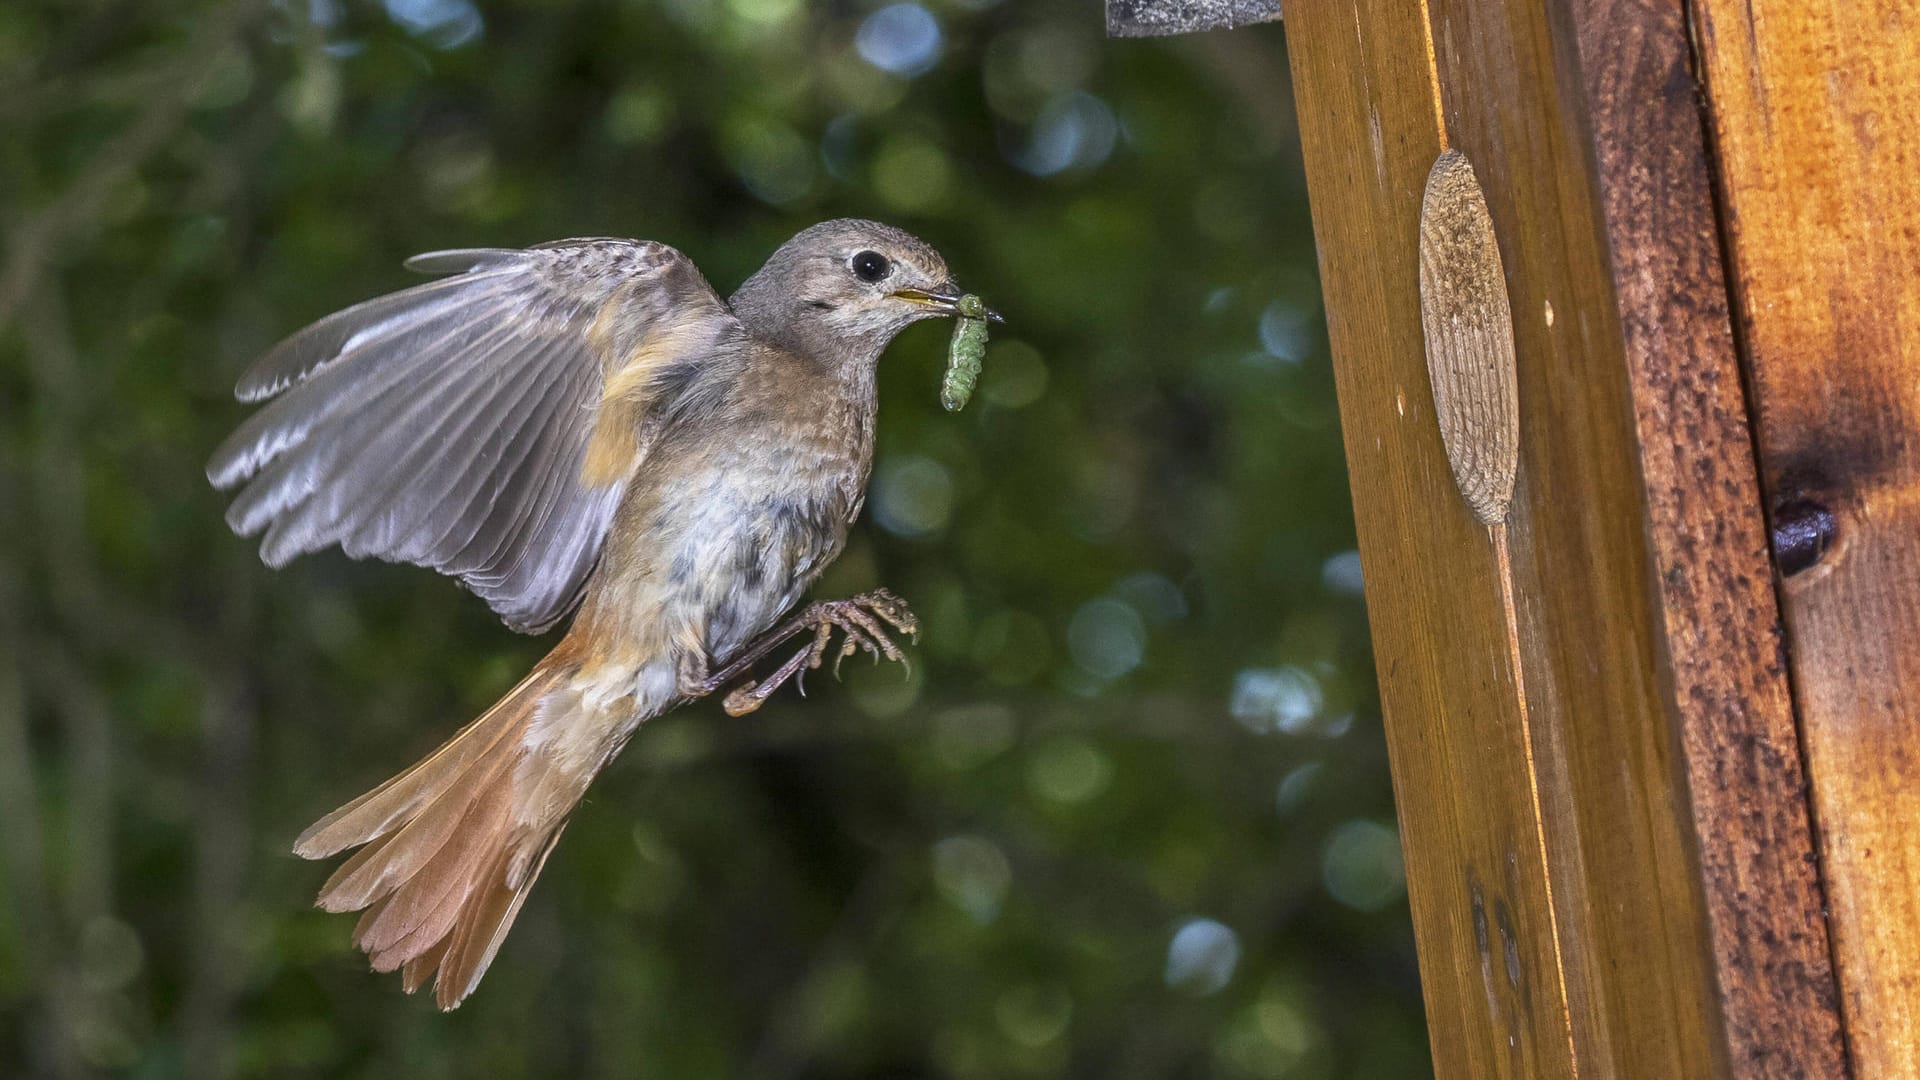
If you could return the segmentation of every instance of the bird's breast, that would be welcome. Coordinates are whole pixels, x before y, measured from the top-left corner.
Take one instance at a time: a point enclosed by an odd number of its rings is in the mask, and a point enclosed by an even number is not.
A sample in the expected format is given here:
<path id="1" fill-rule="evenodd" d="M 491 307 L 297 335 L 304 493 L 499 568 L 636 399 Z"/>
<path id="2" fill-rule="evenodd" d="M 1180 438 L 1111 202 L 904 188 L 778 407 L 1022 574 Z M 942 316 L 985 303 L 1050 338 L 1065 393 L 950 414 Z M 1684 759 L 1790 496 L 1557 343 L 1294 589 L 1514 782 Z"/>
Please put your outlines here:
<path id="1" fill-rule="evenodd" d="M 689 447 L 675 447 L 646 462 L 616 519 L 578 621 L 602 652 L 642 663 L 658 656 L 694 653 L 709 663 L 722 661 L 764 631 L 797 602 L 844 545 L 866 481 L 866 455 L 800 438 L 769 444 L 764 429 Z"/>

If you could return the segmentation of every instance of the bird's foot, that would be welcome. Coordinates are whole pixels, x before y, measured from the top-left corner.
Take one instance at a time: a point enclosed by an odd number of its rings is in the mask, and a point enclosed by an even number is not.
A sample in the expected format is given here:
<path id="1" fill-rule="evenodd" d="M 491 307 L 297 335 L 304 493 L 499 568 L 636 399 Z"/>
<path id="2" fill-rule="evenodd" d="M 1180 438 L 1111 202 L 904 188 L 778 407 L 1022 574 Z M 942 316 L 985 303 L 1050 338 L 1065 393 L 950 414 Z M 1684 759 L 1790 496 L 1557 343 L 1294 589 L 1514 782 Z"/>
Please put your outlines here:
<path id="1" fill-rule="evenodd" d="M 758 709 L 770 695 L 786 683 L 797 679 L 804 694 L 804 672 L 823 667 L 836 629 L 843 635 L 832 665 L 837 678 L 843 659 L 865 650 L 877 662 L 882 658 L 907 664 L 906 656 L 892 639 L 891 633 L 907 634 L 916 642 L 920 624 L 904 602 L 887 589 L 877 589 L 849 599 L 817 602 L 749 650 L 743 659 L 749 664 L 783 641 L 811 627 L 814 631 L 814 639 L 765 678 L 739 685 L 723 699 L 723 708 L 729 715 L 740 716 Z M 723 682 L 740 672 L 742 664 L 737 660 L 714 682 Z"/>

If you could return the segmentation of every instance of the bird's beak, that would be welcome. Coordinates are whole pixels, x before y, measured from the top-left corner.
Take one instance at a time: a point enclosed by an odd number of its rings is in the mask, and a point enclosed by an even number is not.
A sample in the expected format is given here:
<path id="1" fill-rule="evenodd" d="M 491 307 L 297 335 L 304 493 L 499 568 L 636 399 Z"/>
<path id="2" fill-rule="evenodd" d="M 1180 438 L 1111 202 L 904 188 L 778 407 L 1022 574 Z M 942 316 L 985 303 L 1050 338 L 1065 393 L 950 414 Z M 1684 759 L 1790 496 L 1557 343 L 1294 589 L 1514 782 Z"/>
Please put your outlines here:
<path id="1" fill-rule="evenodd" d="M 947 315 L 958 315 L 958 304 L 965 292 L 957 284 L 947 282 L 933 290 L 906 288 L 894 290 L 890 295 L 895 298 L 932 307 Z M 988 320 L 997 323 L 1003 323 L 1007 320 L 996 311 L 988 307 L 986 314 Z"/>

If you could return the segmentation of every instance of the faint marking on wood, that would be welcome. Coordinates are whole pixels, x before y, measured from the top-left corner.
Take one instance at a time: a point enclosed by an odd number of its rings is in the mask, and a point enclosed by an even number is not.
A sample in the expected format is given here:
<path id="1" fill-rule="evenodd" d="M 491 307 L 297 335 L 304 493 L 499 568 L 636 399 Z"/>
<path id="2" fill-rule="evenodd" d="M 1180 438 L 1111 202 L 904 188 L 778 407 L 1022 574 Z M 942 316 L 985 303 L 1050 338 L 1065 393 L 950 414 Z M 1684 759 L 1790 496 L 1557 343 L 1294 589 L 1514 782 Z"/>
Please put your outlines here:
<path id="1" fill-rule="evenodd" d="M 1452 475 L 1470 510 L 1485 524 L 1498 524 L 1506 518 L 1514 489 L 1519 453 L 1517 373 L 1511 309 L 1491 217 L 1469 160 L 1457 150 L 1447 150 L 1436 159 L 1426 183 L 1420 222 L 1419 282 L 1427 364 L 1435 401 L 1436 418 Z"/>
<path id="2" fill-rule="evenodd" d="M 1543 779 L 1535 744 L 1536 731 L 1526 679 L 1527 668 L 1509 531 L 1503 523 L 1489 529 L 1495 556 L 1501 604 L 1524 769 L 1525 789 L 1534 825 L 1530 855 L 1547 867 L 1553 860 L 1546 836 L 1547 815 L 1542 800 Z M 1568 985 L 1568 965 L 1555 895 L 1556 882 L 1549 872 L 1541 883 L 1547 902 L 1536 913 L 1545 924 L 1545 938 L 1551 949 L 1552 964 L 1546 973 L 1556 993 L 1550 1003 L 1554 1032 L 1563 1036 L 1568 1070 L 1574 1077 L 1580 1076 L 1580 1046 L 1572 1036 L 1572 998 Z M 1521 966 L 1510 914 L 1501 919 L 1503 950 L 1512 986 L 1519 991 Z M 1509 1042 L 1518 1075 L 1526 1075 L 1525 1062 L 1518 1052 L 1524 1036 L 1531 1037 L 1509 1018 Z M 1504 848 L 1501 866 L 1507 873 L 1510 892 L 1520 894 L 1513 879 L 1520 865 L 1519 851 L 1510 844 Z M 1521 996 L 1522 1014 L 1535 1013 L 1529 994 Z M 1507 901 L 1504 897 L 1497 899 L 1497 910 L 1506 911 Z"/>

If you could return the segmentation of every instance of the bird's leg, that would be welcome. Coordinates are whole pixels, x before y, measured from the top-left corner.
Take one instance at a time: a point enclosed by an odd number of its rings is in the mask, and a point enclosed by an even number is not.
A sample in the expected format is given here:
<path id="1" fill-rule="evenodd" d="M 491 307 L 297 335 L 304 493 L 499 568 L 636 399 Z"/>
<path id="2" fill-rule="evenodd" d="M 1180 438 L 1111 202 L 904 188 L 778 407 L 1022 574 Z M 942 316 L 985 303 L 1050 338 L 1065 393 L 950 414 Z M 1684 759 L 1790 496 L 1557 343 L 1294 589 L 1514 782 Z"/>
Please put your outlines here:
<path id="1" fill-rule="evenodd" d="M 819 627 L 815 640 L 797 652 L 766 678 L 756 683 L 750 680 L 737 687 L 723 699 L 722 708 L 730 716 L 741 716 L 758 709 L 771 694 L 788 681 L 797 677 L 804 694 L 804 671 L 821 663 L 819 657 L 831 632 L 830 624 L 822 623 Z"/>
<path id="2" fill-rule="evenodd" d="M 702 677 L 682 677 L 680 693 L 690 698 L 707 696 L 741 675 L 792 638 L 812 628 L 815 638 L 764 679 L 746 682 L 727 695 L 722 706 L 731 715 L 742 715 L 758 708 L 779 687 L 810 670 L 822 667 L 833 630 L 840 630 L 845 638 L 834 665 L 861 649 L 876 657 L 905 662 L 905 656 L 890 638 L 888 629 L 918 637 L 918 621 L 902 600 L 883 588 L 848 599 L 813 603 L 794 618 L 761 636 L 715 673 Z"/>

